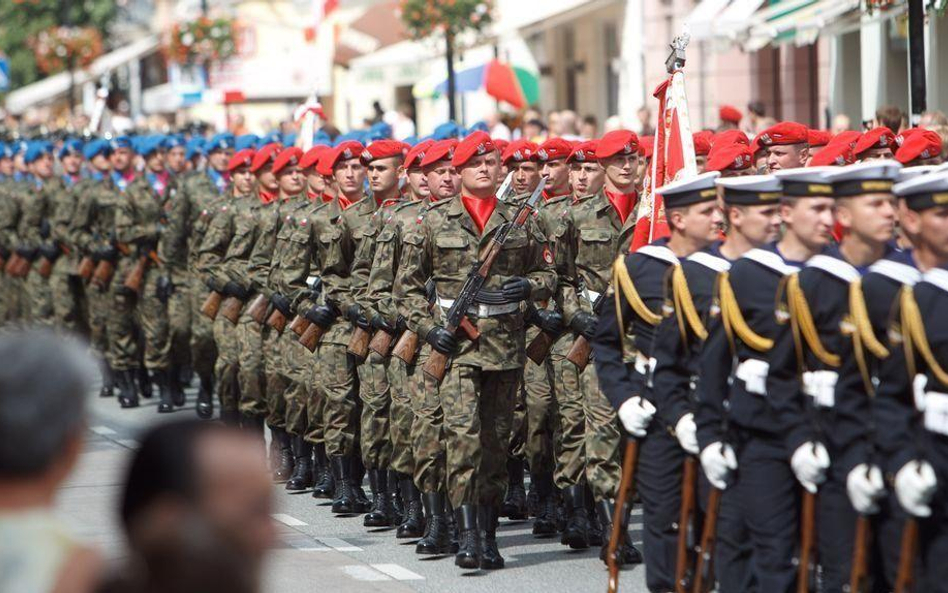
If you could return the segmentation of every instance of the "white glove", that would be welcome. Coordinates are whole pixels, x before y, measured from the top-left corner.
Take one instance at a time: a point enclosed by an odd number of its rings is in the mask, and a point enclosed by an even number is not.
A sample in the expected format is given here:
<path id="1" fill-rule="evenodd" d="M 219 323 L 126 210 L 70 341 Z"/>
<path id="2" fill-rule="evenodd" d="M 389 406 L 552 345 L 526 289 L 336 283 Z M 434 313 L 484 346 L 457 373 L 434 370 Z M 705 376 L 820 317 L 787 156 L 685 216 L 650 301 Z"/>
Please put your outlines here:
<path id="1" fill-rule="evenodd" d="M 617 414 L 626 431 L 636 437 L 645 437 L 647 428 L 657 410 L 649 401 L 645 400 L 639 396 L 634 396 L 622 404 L 618 410 Z"/>
<path id="2" fill-rule="evenodd" d="M 685 413 L 676 424 L 675 431 L 678 440 L 682 448 L 689 454 L 696 455 L 699 453 L 699 448 L 696 435 L 696 426 L 693 413 Z"/>
<path id="3" fill-rule="evenodd" d="M 724 490 L 727 486 L 726 479 L 730 472 L 736 470 L 738 466 L 735 453 L 731 446 L 719 441 L 709 445 L 702 450 L 700 456 L 700 460 L 704 471 L 711 485 L 720 490 Z"/>
<path id="4" fill-rule="evenodd" d="M 811 441 L 803 444 L 794 452 L 791 458 L 791 467 L 798 480 L 805 489 L 811 493 L 816 494 L 818 485 L 825 481 L 825 474 L 830 464 L 828 452 L 821 443 Z"/>
<path id="5" fill-rule="evenodd" d="M 917 517 L 928 517 L 932 514 L 929 503 L 937 487 L 937 479 L 933 468 L 927 461 L 910 461 L 897 471 L 895 478 L 895 489 L 900 505 L 910 514 Z"/>
<path id="6" fill-rule="evenodd" d="M 885 487 L 881 470 L 877 467 L 863 463 L 857 466 L 851 470 L 847 477 L 847 491 L 851 502 L 855 510 L 862 515 L 874 514 L 879 511 L 878 501 L 885 495 Z"/>

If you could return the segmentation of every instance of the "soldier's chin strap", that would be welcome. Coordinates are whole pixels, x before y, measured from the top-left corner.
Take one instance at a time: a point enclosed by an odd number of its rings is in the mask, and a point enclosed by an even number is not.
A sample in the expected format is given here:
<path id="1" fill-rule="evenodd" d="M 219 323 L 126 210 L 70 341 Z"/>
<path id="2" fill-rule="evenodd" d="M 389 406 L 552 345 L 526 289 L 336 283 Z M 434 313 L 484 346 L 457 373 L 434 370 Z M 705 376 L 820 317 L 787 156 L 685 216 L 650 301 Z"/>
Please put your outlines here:
<path id="1" fill-rule="evenodd" d="M 914 297 L 914 291 L 912 287 L 904 286 L 900 298 L 900 316 L 906 362 L 909 377 L 914 378 L 917 372 L 917 368 L 914 353 L 916 349 L 936 379 L 944 385 L 948 385 L 948 373 L 941 367 L 930 348 L 918 305 Z"/>

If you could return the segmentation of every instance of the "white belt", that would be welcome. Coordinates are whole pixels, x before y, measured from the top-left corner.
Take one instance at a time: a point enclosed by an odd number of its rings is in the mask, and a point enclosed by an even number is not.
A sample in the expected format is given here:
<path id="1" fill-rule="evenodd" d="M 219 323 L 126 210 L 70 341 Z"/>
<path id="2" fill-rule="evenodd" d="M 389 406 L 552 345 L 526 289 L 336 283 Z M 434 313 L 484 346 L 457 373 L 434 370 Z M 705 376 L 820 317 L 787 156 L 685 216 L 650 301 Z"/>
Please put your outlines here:
<path id="1" fill-rule="evenodd" d="M 308 276 L 306 280 L 306 284 L 309 288 L 313 289 L 312 288 L 317 281 L 319 281 L 320 277 L 318 276 Z"/>
<path id="2" fill-rule="evenodd" d="M 923 375 L 917 375 L 913 382 L 913 388 L 917 408 L 923 413 L 923 422 L 926 430 L 948 436 L 948 394 L 934 391 L 926 391 L 927 377 Z"/>
<path id="3" fill-rule="evenodd" d="M 803 373 L 803 392 L 814 398 L 816 406 L 832 408 L 835 404 L 835 389 L 838 378 L 838 372 L 824 370 L 822 371 L 809 371 Z"/>
<path id="4" fill-rule="evenodd" d="M 469 314 L 474 315 L 480 318 L 494 317 L 515 312 L 520 309 L 520 302 L 514 302 L 496 305 L 476 303 L 471 305 L 468 310 Z M 446 310 L 454 305 L 455 300 L 438 297 L 437 303 L 442 309 Z"/>
<path id="5" fill-rule="evenodd" d="M 654 370 L 657 360 L 653 357 L 647 357 L 640 352 L 635 352 L 635 358 L 634 367 L 637 372 L 643 375 L 648 375 L 649 372 Z"/>
<path id="6" fill-rule="evenodd" d="M 766 381 L 769 371 L 769 363 L 760 359 L 750 358 L 738 364 L 735 373 L 735 377 L 741 380 L 745 383 L 745 388 L 748 393 L 765 396 L 767 395 L 766 385 Z"/>

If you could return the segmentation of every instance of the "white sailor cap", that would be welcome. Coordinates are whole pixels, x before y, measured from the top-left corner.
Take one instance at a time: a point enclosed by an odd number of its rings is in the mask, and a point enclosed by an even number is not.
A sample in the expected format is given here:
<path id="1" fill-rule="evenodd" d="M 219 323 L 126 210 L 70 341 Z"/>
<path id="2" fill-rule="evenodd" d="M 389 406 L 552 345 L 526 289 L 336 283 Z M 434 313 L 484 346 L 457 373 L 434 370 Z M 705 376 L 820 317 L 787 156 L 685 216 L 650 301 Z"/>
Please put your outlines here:
<path id="1" fill-rule="evenodd" d="M 656 189 L 656 193 L 662 196 L 666 208 L 674 208 L 683 207 L 717 198 L 717 191 L 715 187 L 715 180 L 720 176 L 720 172 L 713 171 L 700 174 L 694 177 L 673 182 Z"/>
<path id="2" fill-rule="evenodd" d="M 898 161 L 886 159 L 862 162 L 839 168 L 828 174 L 828 180 L 833 186 L 834 197 L 840 198 L 877 193 L 890 193 L 902 167 Z"/>
<path id="3" fill-rule="evenodd" d="M 725 203 L 729 205 L 759 205 L 776 203 L 783 195 L 781 181 L 774 175 L 750 175 L 737 177 L 723 178 L 717 180 L 716 184 L 723 189 L 723 198 Z"/>
<path id="4" fill-rule="evenodd" d="M 910 209 L 918 211 L 933 207 L 948 206 L 948 171 L 915 176 L 913 179 L 896 184 L 892 190 L 894 194 L 905 200 L 906 204 Z"/>
<path id="5" fill-rule="evenodd" d="M 916 178 L 920 176 L 929 174 L 937 171 L 939 166 L 933 165 L 922 165 L 920 166 L 906 167 L 901 170 L 897 179 L 897 183 L 902 183 Z"/>
<path id="6" fill-rule="evenodd" d="M 784 195 L 792 197 L 833 197 L 833 188 L 829 180 L 829 174 L 838 170 L 839 167 L 823 166 L 780 170 L 774 173 L 783 183 Z"/>

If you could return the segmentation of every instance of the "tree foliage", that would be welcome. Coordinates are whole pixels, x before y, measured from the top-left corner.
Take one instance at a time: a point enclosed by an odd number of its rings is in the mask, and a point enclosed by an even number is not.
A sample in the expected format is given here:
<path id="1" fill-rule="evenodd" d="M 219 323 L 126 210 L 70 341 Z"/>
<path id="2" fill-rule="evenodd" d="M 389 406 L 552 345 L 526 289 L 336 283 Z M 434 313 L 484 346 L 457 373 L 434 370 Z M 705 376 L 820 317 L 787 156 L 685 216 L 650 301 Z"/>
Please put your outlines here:
<path id="1" fill-rule="evenodd" d="M 424 38 L 434 33 L 444 33 L 454 37 L 465 31 L 481 32 L 491 23 L 492 4 L 491 0 L 402 0 L 400 7 L 402 19 L 410 33 L 416 39 Z"/>

